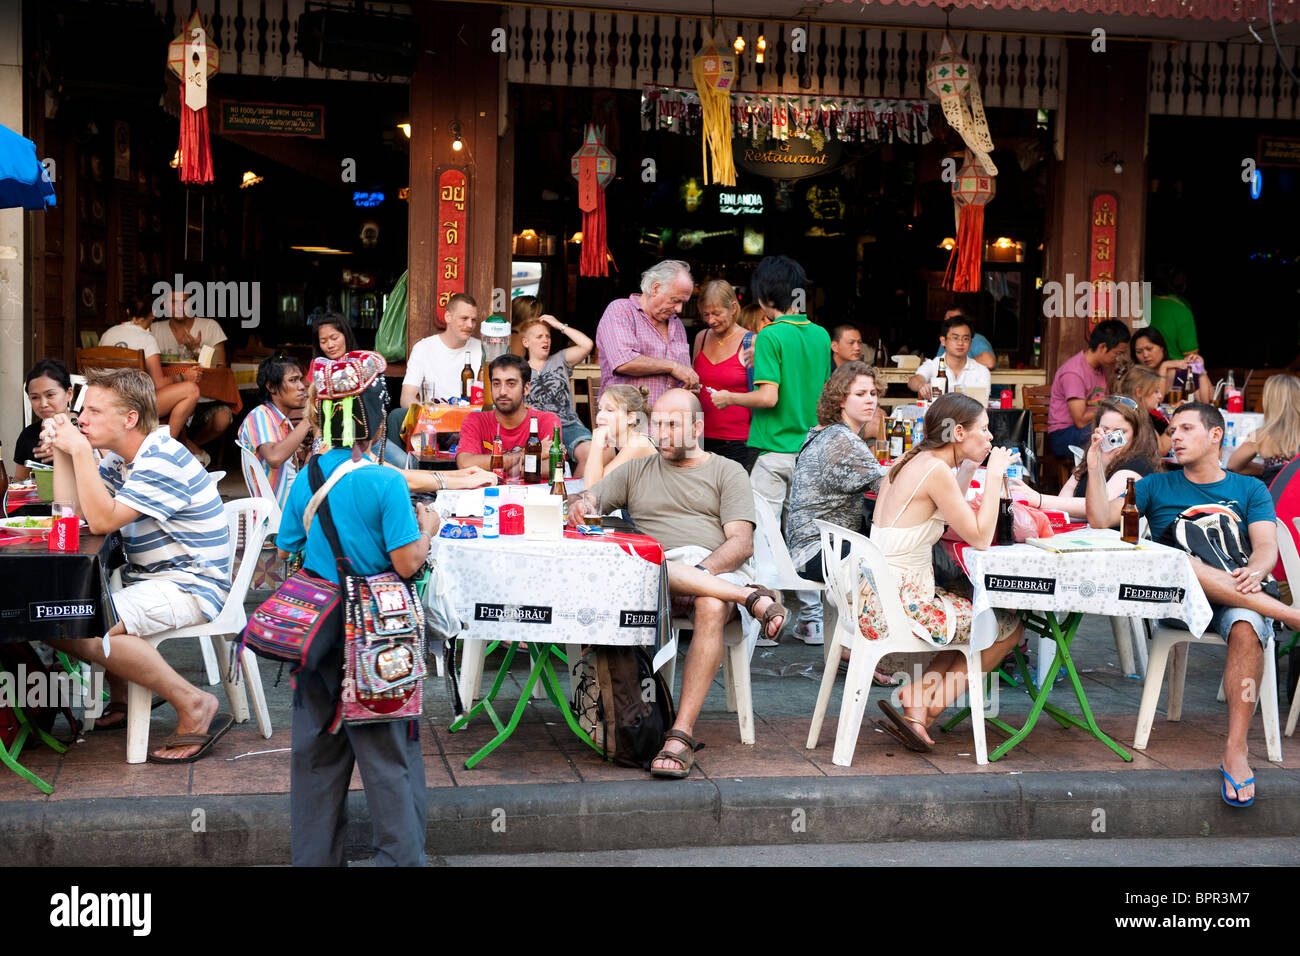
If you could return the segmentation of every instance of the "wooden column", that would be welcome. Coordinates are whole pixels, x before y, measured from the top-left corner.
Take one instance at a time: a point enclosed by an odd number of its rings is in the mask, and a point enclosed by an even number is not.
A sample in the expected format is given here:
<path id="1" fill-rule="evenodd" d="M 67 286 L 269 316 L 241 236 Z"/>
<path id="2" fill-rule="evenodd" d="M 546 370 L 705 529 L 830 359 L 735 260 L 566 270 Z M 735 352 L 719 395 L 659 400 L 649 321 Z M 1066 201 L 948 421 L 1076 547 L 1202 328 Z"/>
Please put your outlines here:
<path id="1" fill-rule="evenodd" d="M 497 227 L 498 183 L 498 107 L 500 76 L 505 67 L 505 54 L 492 52 L 492 30 L 503 24 L 498 8 L 441 4 L 414 6 L 419 23 L 421 52 L 411 84 L 411 121 L 408 309 L 407 346 L 443 328 L 443 317 L 436 306 L 437 168 L 454 165 L 466 169 L 469 184 L 467 290 L 479 303 L 481 316 L 490 313 L 493 287 L 508 287 L 508 274 L 497 275 L 498 245 L 510 238 L 508 229 L 502 238 Z M 460 122 L 464 147 L 459 153 L 452 149 L 451 122 Z"/>
<path id="2" fill-rule="evenodd" d="M 1102 192 L 1113 192 L 1118 200 L 1117 233 L 1114 254 L 1115 282 L 1141 281 L 1145 230 L 1148 45 L 1110 42 L 1105 53 L 1092 53 L 1089 41 L 1071 41 L 1067 45 L 1063 99 L 1064 157 L 1052 170 L 1053 193 L 1047 235 L 1045 281 L 1065 282 L 1068 273 L 1075 282 L 1088 281 L 1090 257 L 1090 214 L 1093 195 Z M 1045 318 L 1044 363 L 1050 375 L 1064 361 L 1085 346 L 1088 328 L 1086 316 Z M 1121 175 L 1114 172 L 1114 161 L 1102 162 L 1103 156 L 1113 153 L 1124 162 Z M 1064 293 L 1073 299 L 1072 288 Z"/>

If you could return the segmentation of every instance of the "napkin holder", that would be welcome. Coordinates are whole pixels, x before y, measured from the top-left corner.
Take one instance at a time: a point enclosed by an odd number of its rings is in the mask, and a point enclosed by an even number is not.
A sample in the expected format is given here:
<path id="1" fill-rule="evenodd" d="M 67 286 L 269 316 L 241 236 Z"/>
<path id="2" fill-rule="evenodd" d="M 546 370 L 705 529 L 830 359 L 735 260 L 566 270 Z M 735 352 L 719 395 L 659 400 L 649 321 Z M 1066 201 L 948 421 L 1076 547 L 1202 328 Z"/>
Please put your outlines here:
<path id="1" fill-rule="evenodd" d="M 524 520 L 525 532 L 524 536 L 526 540 L 540 540 L 557 541 L 563 538 L 562 501 L 558 495 L 546 495 L 529 495 L 524 502 Z"/>

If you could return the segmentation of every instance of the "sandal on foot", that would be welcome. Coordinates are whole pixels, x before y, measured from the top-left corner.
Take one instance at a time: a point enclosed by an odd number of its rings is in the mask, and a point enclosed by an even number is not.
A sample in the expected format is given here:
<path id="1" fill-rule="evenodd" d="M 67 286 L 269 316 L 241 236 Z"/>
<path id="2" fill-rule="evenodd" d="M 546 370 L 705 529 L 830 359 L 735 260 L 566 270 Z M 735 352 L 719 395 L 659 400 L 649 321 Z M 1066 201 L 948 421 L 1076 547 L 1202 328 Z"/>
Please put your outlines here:
<path id="1" fill-rule="evenodd" d="M 688 776 L 694 764 L 696 744 L 690 735 L 678 730 L 670 730 L 665 736 L 665 745 L 651 761 L 650 773 L 655 776 L 677 779 L 682 779 Z M 670 760 L 680 764 L 678 769 L 652 767 L 654 762 L 660 760 Z M 669 739 L 675 739 L 685 744 L 685 749 L 678 751 L 670 751 L 666 749 L 666 744 Z"/>
<path id="2" fill-rule="evenodd" d="M 100 732 L 106 733 L 124 730 L 127 724 L 127 704 L 120 702 L 109 702 L 104 708 L 101 714 L 95 718 L 96 724 L 89 732 L 93 733 Z M 107 725 L 102 725 L 103 718 L 121 714 L 121 720 Z"/>
<path id="3" fill-rule="evenodd" d="M 1245 801 L 1229 798 L 1226 792 L 1227 785 L 1230 784 L 1239 795 L 1240 789 L 1254 783 L 1255 777 L 1253 776 L 1239 784 L 1229 775 L 1221 764 L 1218 769 L 1224 779 L 1221 783 L 1221 796 L 1224 802 L 1230 806 L 1240 808 L 1250 806 L 1254 801 L 1254 796 Z"/>
<path id="4" fill-rule="evenodd" d="M 879 700 L 878 705 L 893 725 L 905 746 L 910 750 L 921 753 L 928 753 L 932 751 L 933 746 L 917 735 L 909 724 L 914 724 L 924 729 L 924 725 L 920 720 L 900 714 L 891 707 L 887 701 Z"/>
<path id="5" fill-rule="evenodd" d="M 234 722 L 233 714 L 219 713 L 210 722 L 207 733 L 178 734 L 174 733 L 165 739 L 162 745 L 163 749 L 174 749 L 189 746 L 198 745 L 200 749 L 195 753 L 187 757 L 174 758 L 160 757 L 151 752 L 147 756 L 147 762 L 162 764 L 178 764 L 195 762 L 207 754 L 215 743 L 230 729 Z"/>
<path id="6" fill-rule="evenodd" d="M 768 634 L 767 625 L 776 617 L 782 617 L 782 627 L 784 627 L 784 620 L 788 615 L 788 611 L 780 602 L 781 597 L 779 593 L 769 588 L 755 584 L 746 585 L 754 592 L 747 598 L 744 604 L 745 610 L 752 616 L 760 620 L 762 632 L 761 636 L 779 644 L 781 633 L 780 629 L 776 634 Z M 771 599 L 772 603 L 760 618 L 754 611 L 754 606 L 763 596 Z"/>

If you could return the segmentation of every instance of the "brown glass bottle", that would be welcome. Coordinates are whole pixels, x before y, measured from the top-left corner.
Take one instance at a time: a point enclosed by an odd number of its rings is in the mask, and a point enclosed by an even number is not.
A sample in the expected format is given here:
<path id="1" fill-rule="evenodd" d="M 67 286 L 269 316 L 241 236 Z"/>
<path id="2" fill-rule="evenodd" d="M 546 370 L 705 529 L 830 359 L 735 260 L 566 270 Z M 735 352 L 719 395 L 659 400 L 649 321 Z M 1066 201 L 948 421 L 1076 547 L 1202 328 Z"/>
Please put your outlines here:
<path id="1" fill-rule="evenodd" d="M 486 411 L 490 411 L 494 409 L 494 405 L 490 381 L 489 362 L 483 359 L 480 369 L 480 379 L 483 390 L 483 401 L 482 408 Z"/>
<path id="2" fill-rule="evenodd" d="M 537 484 L 542 482 L 541 463 L 541 444 L 538 432 L 538 421 L 534 416 L 530 421 L 529 437 L 524 449 L 524 484 Z"/>
<path id="3" fill-rule="evenodd" d="M 889 450 L 890 458 L 895 461 L 902 457 L 904 440 L 903 429 L 903 424 L 901 419 L 894 419 L 889 430 Z"/>
<path id="4" fill-rule="evenodd" d="M 1121 511 L 1121 540 L 1127 543 L 1137 543 L 1139 536 L 1139 524 L 1140 514 L 1136 504 L 1135 479 L 1131 477 L 1127 479 L 1127 487 L 1124 502 Z"/>
<path id="5" fill-rule="evenodd" d="M 1013 503 L 1009 495 L 1006 481 L 1003 479 L 1001 490 L 996 528 L 995 544 L 999 546 L 1009 546 L 1015 544 L 1014 519 Z"/>
<path id="6" fill-rule="evenodd" d="M 490 461 L 490 469 L 497 478 L 499 484 L 504 484 L 505 481 L 503 448 L 501 439 L 498 435 L 493 442 L 492 451 Z"/>
<path id="7" fill-rule="evenodd" d="M 471 396 L 471 388 L 476 377 L 473 370 L 469 352 L 467 350 L 465 358 L 465 363 L 460 374 L 461 382 L 461 398 L 469 400 Z"/>

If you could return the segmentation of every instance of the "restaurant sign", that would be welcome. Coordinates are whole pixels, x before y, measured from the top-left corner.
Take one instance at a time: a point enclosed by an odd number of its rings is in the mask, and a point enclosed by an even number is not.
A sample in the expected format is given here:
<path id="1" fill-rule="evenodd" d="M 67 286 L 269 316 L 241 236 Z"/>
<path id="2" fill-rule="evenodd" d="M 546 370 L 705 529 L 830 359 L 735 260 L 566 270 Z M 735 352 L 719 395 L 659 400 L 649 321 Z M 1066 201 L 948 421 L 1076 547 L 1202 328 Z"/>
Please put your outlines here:
<path id="1" fill-rule="evenodd" d="M 792 138 L 782 141 L 768 141 L 756 147 L 749 139 L 737 138 L 732 145 L 737 167 L 748 172 L 774 179 L 785 180 L 800 179 L 821 174 L 833 170 L 843 161 L 843 145 L 837 140 L 823 139 L 819 150 L 810 139 Z"/>
<path id="2" fill-rule="evenodd" d="M 298 136 L 316 139 L 324 139 L 324 106 L 221 101 L 221 133 L 245 133 L 269 135 Z"/>
<path id="3" fill-rule="evenodd" d="M 1112 193 L 1100 193 L 1093 197 L 1090 214 L 1089 280 L 1093 290 L 1093 306 L 1089 319 L 1089 333 L 1101 321 L 1116 317 L 1114 294 L 1118 199 Z"/>
<path id="4" fill-rule="evenodd" d="M 467 208 L 467 176 L 462 168 L 452 167 L 441 170 L 438 179 L 439 186 L 436 233 L 437 248 L 436 269 L 437 307 L 444 310 L 451 295 L 466 292 Z"/>
<path id="5" fill-rule="evenodd" d="M 1300 138 L 1291 138 L 1267 136 L 1260 136 L 1258 142 L 1258 165 L 1287 166 L 1300 166 Z"/>

